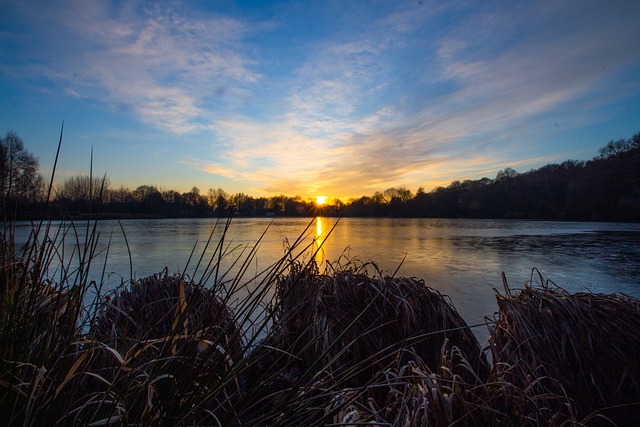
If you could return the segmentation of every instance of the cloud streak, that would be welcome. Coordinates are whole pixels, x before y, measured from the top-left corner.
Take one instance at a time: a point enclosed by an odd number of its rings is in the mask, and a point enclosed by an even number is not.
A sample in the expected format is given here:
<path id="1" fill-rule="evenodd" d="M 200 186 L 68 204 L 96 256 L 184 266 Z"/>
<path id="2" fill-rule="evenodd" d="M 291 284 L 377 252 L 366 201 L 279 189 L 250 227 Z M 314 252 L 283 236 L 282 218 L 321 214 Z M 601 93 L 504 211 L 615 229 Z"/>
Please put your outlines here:
<path id="1" fill-rule="evenodd" d="M 191 17 L 167 6 L 148 7 L 129 5 L 123 8 L 108 7 L 106 2 L 72 1 L 54 8 L 31 4 L 32 9 L 23 10 L 24 14 L 36 18 L 32 25 L 42 28 L 42 49 L 36 54 L 45 58 L 38 64 L 35 58 L 28 58 L 30 72 L 45 76 L 79 97 L 103 99 L 117 106 L 129 108 L 143 121 L 159 128 L 178 134 L 209 128 L 215 115 L 206 106 L 208 100 L 225 103 L 235 103 L 238 95 L 244 93 L 259 79 L 259 75 L 250 69 L 252 61 L 242 53 L 241 39 L 251 31 L 248 25 L 232 18 L 210 15 Z M 50 13 L 43 14 L 34 13 L 39 6 L 48 9 Z M 67 35 L 63 40 L 55 36 L 59 31 Z"/>

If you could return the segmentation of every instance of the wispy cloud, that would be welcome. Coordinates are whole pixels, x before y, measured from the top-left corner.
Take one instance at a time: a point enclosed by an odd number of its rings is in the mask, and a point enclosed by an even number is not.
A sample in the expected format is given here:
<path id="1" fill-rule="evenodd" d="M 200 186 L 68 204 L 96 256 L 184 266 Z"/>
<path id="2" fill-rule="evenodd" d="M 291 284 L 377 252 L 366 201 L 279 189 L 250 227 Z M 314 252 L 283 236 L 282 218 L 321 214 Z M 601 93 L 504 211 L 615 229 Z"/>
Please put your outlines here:
<path id="1" fill-rule="evenodd" d="M 252 29 L 247 24 L 228 17 L 203 14 L 191 16 L 166 4 L 147 7 L 135 4 L 114 5 L 98 1 L 70 1 L 53 8 L 45 8 L 46 14 L 36 13 L 38 6 L 35 2 L 25 7 L 24 14 L 33 16 L 42 45 L 37 58 L 27 58 L 27 71 L 44 76 L 63 86 L 71 94 L 85 98 L 99 98 L 120 106 L 128 107 L 143 121 L 175 133 L 184 133 L 209 127 L 216 114 L 204 106 L 210 99 L 223 104 L 236 102 L 238 95 L 247 92 L 260 76 L 251 69 L 252 61 L 244 52 L 241 41 Z"/>
<path id="2" fill-rule="evenodd" d="M 44 77 L 75 98 L 105 100 L 116 109 L 131 112 L 141 121 L 180 139 L 188 136 L 196 147 L 188 150 L 178 141 L 174 156 L 192 169 L 234 181 L 251 193 L 311 194 L 319 192 L 343 197 L 362 195 L 392 186 L 431 187 L 456 179 L 490 176 L 507 166 L 533 167 L 538 162 L 563 160 L 563 149 L 545 147 L 535 142 L 549 133 L 549 123 L 563 123 L 565 127 L 577 127 L 602 119 L 603 107 L 640 89 L 627 75 L 640 70 L 640 28 L 637 24 L 640 7 L 632 2 L 603 5 L 599 1 L 517 3 L 497 1 L 479 3 L 426 1 L 420 5 L 414 1 L 349 6 L 340 2 L 306 7 L 301 18 L 275 6 L 263 17 L 197 10 L 188 4 L 143 5 L 136 3 L 69 0 L 50 8 L 43 2 L 7 2 L 35 32 L 26 39 L 11 39 L 11 30 L 2 35 L 9 44 L 39 46 L 21 53 L 14 64 L 2 60 L 1 72 Z M 325 12 L 326 28 L 309 30 L 314 36 L 287 33 L 302 19 L 315 24 L 319 11 Z"/>

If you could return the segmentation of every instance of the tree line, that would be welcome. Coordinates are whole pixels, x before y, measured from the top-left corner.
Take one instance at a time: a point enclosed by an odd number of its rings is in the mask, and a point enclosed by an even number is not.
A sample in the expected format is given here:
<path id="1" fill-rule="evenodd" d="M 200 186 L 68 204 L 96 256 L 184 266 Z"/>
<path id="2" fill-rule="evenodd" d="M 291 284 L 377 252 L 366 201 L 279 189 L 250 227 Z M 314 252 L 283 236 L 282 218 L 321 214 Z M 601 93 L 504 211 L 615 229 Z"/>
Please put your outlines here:
<path id="1" fill-rule="evenodd" d="M 311 200 L 283 195 L 256 198 L 242 193 L 229 194 L 220 188 L 211 188 L 204 192 L 195 187 L 185 193 L 143 184 L 132 190 L 126 187 L 112 188 L 109 178 L 80 175 L 67 178 L 55 188 L 50 199 L 46 200 L 45 183 L 38 171 L 38 160 L 27 151 L 22 140 L 12 131 L 0 140 L 0 205 L 4 218 L 28 219 L 42 216 L 46 206 L 46 216 L 56 218 L 101 215 L 107 217 L 203 217 L 237 215 L 242 216 L 310 216 L 318 214 L 327 216 L 382 217 L 510 218 L 531 219 L 640 222 L 640 131 L 630 138 L 611 141 L 599 150 L 597 155 L 590 161 L 568 160 L 559 164 L 551 164 L 522 173 L 506 167 L 492 179 L 486 177 L 476 180 L 454 181 L 447 187 L 439 187 L 428 192 L 420 187 L 415 193 L 404 187 L 395 187 L 344 202 L 337 199 L 319 207 Z"/>

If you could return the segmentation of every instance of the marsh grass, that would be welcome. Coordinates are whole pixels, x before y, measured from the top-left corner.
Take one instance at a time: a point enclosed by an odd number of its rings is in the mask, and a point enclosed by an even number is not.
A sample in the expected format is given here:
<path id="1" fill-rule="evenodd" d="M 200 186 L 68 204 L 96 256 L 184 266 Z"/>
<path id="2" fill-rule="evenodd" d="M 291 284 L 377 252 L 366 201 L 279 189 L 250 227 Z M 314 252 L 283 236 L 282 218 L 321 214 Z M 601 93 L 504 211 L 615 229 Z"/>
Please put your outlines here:
<path id="1" fill-rule="evenodd" d="M 62 280 L 54 281 L 48 274 L 53 263 L 59 262 L 63 271 L 66 267 L 61 257 L 59 245 L 49 237 L 53 234 L 49 224 L 33 224 L 27 244 L 19 248 L 15 246 L 13 226 L 4 222 L 1 236 L 0 297 L 0 344 L 2 351 L 0 382 L 4 392 L 0 398 L 0 408 L 5 421 L 10 425 L 48 423 L 50 415 L 62 397 L 55 389 L 71 369 L 81 348 L 75 342 L 82 329 L 88 324 L 92 303 L 87 304 L 86 293 L 96 287 L 96 283 L 88 281 L 86 271 L 89 264 L 89 259 L 82 259 L 76 268 L 61 274 Z M 86 253 L 91 253 L 93 246 L 91 241 L 84 246 Z"/>
<path id="2" fill-rule="evenodd" d="M 247 387 L 243 398 L 241 414 L 268 414 L 273 406 L 279 410 L 253 420 L 260 425 L 340 425 L 358 420 L 375 422 L 381 420 L 381 414 L 393 414 L 386 401 L 402 378 L 393 377 L 392 372 L 416 361 L 430 360 L 425 370 L 438 372 L 444 352 L 453 361 L 449 363 L 452 374 L 460 381 L 480 382 L 489 370 L 475 337 L 447 299 L 418 279 L 385 276 L 371 263 L 348 262 L 344 265 L 330 266 L 330 272 L 320 273 L 315 263 L 293 262 L 286 274 L 278 277 L 276 294 L 269 311 L 273 317 L 273 326 L 265 338 L 247 355 L 248 365 L 244 377 Z M 470 353 L 471 364 L 461 348 Z"/>
<path id="3" fill-rule="evenodd" d="M 492 337 L 496 376 L 505 380 L 524 397 L 522 404 L 514 405 L 505 398 L 504 408 L 511 406 L 528 407 L 539 415 L 540 405 L 557 419 L 567 418 L 586 423 L 609 425 L 630 425 L 640 417 L 640 301 L 624 295 L 611 295 L 582 292 L 571 294 L 540 277 L 541 286 L 535 287 L 529 285 L 514 295 L 505 283 L 505 295 L 497 294 L 498 311 Z"/>
<path id="4" fill-rule="evenodd" d="M 75 224 L 52 231 L 51 224 L 34 224 L 27 244 L 16 248 L 11 224 L 5 224 L 2 236 L 0 323 L 2 358 L 0 369 L 0 412 L 8 425 L 52 425 L 157 424 L 161 425 L 216 424 L 228 425 L 226 419 L 238 420 L 229 409 L 239 398 L 245 350 L 255 345 L 255 336 L 246 334 L 266 330 L 271 322 L 266 316 L 256 325 L 256 312 L 264 310 L 272 283 L 297 257 L 292 254 L 302 240 L 292 244 L 288 256 L 248 281 L 256 285 L 254 289 L 246 290 L 243 278 L 255 253 L 255 249 L 245 249 L 243 258 L 236 258 L 236 276 L 230 277 L 218 267 L 233 247 L 224 241 L 228 221 L 221 240 L 212 243 L 212 251 L 194 261 L 193 275 L 198 274 L 201 283 L 196 283 L 183 273 L 172 275 L 165 271 L 143 279 L 126 281 L 115 291 L 101 295 L 101 285 L 88 279 L 98 239 L 95 225 L 87 224 L 86 242 L 79 242 L 78 233 L 69 235 L 59 230 L 77 230 Z M 65 241 L 73 238 L 85 252 L 70 254 L 78 261 L 73 264 L 64 259 Z M 247 297 L 230 310 L 231 300 L 239 294 Z M 87 300 L 88 293 L 95 295 L 95 300 Z M 212 281 L 214 286 L 204 287 L 206 281 Z"/>
<path id="5" fill-rule="evenodd" d="M 229 310 L 211 290 L 195 283 L 180 275 L 171 275 L 165 272 L 138 280 L 116 291 L 114 296 L 104 301 L 89 338 L 91 345 L 101 347 L 101 357 L 95 359 L 90 368 L 109 381 L 111 391 L 117 391 L 118 403 L 127 408 L 125 419 L 146 423 L 161 419 L 166 423 L 175 423 L 188 415 L 194 405 L 208 401 L 207 410 L 214 414 L 223 413 L 230 397 L 238 393 L 239 384 L 230 374 L 242 356 L 241 335 Z M 200 423 L 207 423 L 207 417 L 194 417 Z M 140 394 L 146 395 L 146 399 L 140 400 Z"/>
<path id="6" fill-rule="evenodd" d="M 3 425 L 38 426 L 42 425 L 267 426 L 372 425 L 389 426 L 462 425 L 466 426 L 631 425 L 640 417 L 640 302 L 625 296 L 584 293 L 570 294 L 540 279 L 540 286 L 529 285 L 515 294 L 505 282 L 505 295 L 497 294 L 498 311 L 489 322 L 489 348 L 481 349 L 472 331 L 456 311 L 451 301 L 420 279 L 383 274 L 375 264 L 342 259 L 320 271 L 314 257 L 322 248 L 306 239 L 309 227 L 293 242 L 289 242 L 282 257 L 263 271 L 249 273 L 259 246 L 237 246 L 230 235 L 230 219 L 216 223 L 202 252 L 193 251 L 183 271 L 175 273 L 164 270 L 146 278 L 125 280 L 110 293 L 102 290 L 106 264 L 95 264 L 100 237 L 97 219 L 56 227 L 44 220 L 34 223 L 27 244 L 16 247 L 13 223 L 3 222 L 0 239 L 0 408 Z M 65 251 L 68 239 L 80 250 Z M 219 228 L 223 231 L 217 240 L 212 237 Z"/>
<path id="7" fill-rule="evenodd" d="M 438 371 L 443 347 L 460 349 L 459 355 L 471 361 L 471 370 L 458 373 L 466 377 L 487 376 L 488 367 L 476 338 L 448 300 L 437 291 L 426 286 L 423 281 L 413 278 L 384 276 L 373 264 L 358 265 L 349 263 L 327 274 L 320 274 L 315 266 L 294 265 L 287 276 L 278 281 L 277 298 L 279 304 L 275 317 L 275 330 L 264 340 L 264 347 L 271 356 L 264 356 L 281 372 L 282 382 L 293 385 L 313 379 L 304 377 L 321 371 L 325 375 L 322 384 L 323 389 L 340 390 L 345 388 L 362 389 L 367 398 L 379 398 L 385 392 L 379 387 L 367 387 L 384 371 L 419 358 L 433 371 Z M 367 267 L 374 270 L 373 274 L 366 271 Z"/>

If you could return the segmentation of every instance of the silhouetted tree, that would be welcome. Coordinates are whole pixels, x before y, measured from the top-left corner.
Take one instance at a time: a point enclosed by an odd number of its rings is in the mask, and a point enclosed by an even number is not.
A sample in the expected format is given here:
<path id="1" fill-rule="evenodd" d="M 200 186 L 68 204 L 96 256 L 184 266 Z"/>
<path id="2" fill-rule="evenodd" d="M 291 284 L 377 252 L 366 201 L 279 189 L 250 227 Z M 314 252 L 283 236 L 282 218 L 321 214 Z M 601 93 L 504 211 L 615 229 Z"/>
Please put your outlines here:
<path id="1" fill-rule="evenodd" d="M 4 138 L 0 138 L 0 195 L 5 205 L 11 202 L 23 205 L 30 203 L 34 203 L 41 200 L 44 194 L 44 185 L 42 177 L 38 172 L 38 159 L 25 149 L 22 139 L 14 131 L 8 131 Z"/>
<path id="2" fill-rule="evenodd" d="M 607 145 L 599 149 L 599 154 L 595 159 L 606 159 L 612 156 L 623 153 L 627 151 L 631 148 L 631 140 L 621 139 L 615 141 L 611 140 Z"/>
<path id="3" fill-rule="evenodd" d="M 155 186 L 149 185 L 140 185 L 132 193 L 135 204 L 134 211 L 139 213 L 152 214 L 156 214 L 160 212 L 163 206 L 163 198 L 161 193 Z"/>
<path id="4" fill-rule="evenodd" d="M 189 211 L 189 216 L 200 217 L 209 215 L 210 209 L 209 204 L 206 197 L 201 195 L 198 187 L 194 186 L 189 192 L 183 193 L 182 197 Z"/>
<path id="5" fill-rule="evenodd" d="M 102 197 L 108 192 L 109 186 L 109 180 L 106 176 L 102 178 L 96 177 L 91 177 L 88 175 L 76 175 L 65 179 L 62 184 L 57 190 L 58 197 L 63 198 L 66 202 L 77 203 L 85 203 Z"/>
<path id="6" fill-rule="evenodd" d="M 213 213 L 219 216 L 225 216 L 228 214 L 229 202 L 229 196 L 223 189 L 219 188 L 217 190 L 209 189 L 207 199 Z"/>
<path id="7" fill-rule="evenodd" d="M 257 215 L 257 212 L 255 200 L 251 197 L 243 193 L 238 193 L 231 197 L 232 204 L 237 214 L 245 216 L 253 216 Z"/>

